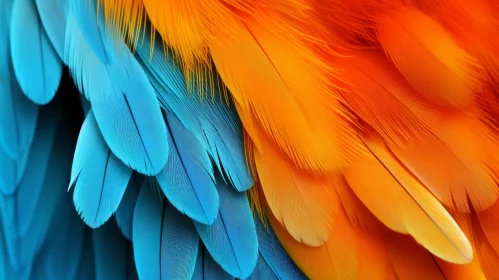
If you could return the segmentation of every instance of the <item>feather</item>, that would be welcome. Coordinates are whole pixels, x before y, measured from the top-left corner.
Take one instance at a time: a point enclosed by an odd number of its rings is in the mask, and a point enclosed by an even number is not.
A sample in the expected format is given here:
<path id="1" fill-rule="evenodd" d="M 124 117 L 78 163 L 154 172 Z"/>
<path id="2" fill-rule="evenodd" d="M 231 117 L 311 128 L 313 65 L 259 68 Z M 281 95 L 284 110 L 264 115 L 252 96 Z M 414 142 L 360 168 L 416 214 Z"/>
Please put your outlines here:
<path id="1" fill-rule="evenodd" d="M 113 154 L 107 145 L 100 132 L 92 112 L 90 110 L 82 126 L 75 152 L 71 174 L 71 179 L 70 186 L 75 185 L 74 195 L 73 197 L 75 206 L 78 211 L 87 225 L 93 228 L 96 228 L 105 223 L 118 208 L 132 174 L 132 170 L 128 167 Z"/>
<path id="2" fill-rule="evenodd" d="M 376 19 L 376 25 L 379 40 L 383 48 L 398 69 L 415 89 L 423 96 L 436 104 L 460 108 L 474 102 L 476 92 L 480 90 L 479 75 L 475 69 L 477 61 L 458 45 L 446 30 L 429 16 L 414 8 L 401 8 L 389 12 L 381 13 Z"/>
<path id="3" fill-rule="evenodd" d="M 23 156 L 30 145 L 34 135 L 38 112 L 38 106 L 30 101 L 22 92 L 17 82 L 13 68 L 11 58 L 10 41 L 6 39 L 0 43 L 0 74 L 2 77 L 0 80 L 0 143 L 4 150 L 11 158 L 16 159 Z M 9 38 L 12 7 L 12 1 L 3 1 L 0 7 L 0 38 Z M 6 186 L 6 184 L 1 184 L 1 186 Z"/>
<path id="4" fill-rule="evenodd" d="M 51 221 L 51 224 L 48 230 L 45 243 L 41 249 L 40 255 L 41 261 L 45 263 L 46 279 L 73 279 L 76 275 L 80 263 L 80 259 L 82 255 L 85 236 L 85 226 L 80 219 L 72 206 L 69 194 L 66 194 L 60 201 Z"/>
<path id="5" fill-rule="evenodd" d="M 247 278 L 252 272 L 256 264 L 258 256 L 258 243 L 255 225 L 247 198 L 245 194 L 237 192 L 224 182 L 218 176 L 216 185 L 220 198 L 220 205 L 219 216 L 212 225 L 203 224 L 193 221 L 201 238 L 207 249 L 213 258 L 222 268 L 235 277 L 242 278 Z"/>
<path id="6" fill-rule="evenodd" d="M 23 91 L 29 99 L 38 104 L 46 104 L 52 100 L 58 88 L 62 74 L 62 63 L 45 32 L 41 23 L 36 8 L 35 2 L 30 0 L 16 0 L 13 5 L 10 34 L 10 45 L 13 67 L 16 76 L 20 86 Z"/>
<path id="7" fill-rule="evenodd" d="M 60 59 L 64 61 L 65 32 L 66 30 L 66 21 L 67 15 L 69 11 L 69 2 L 64 0 L 35 0 L 39 16 L 47 35 L 51 42 Z"/>
<path id="8" fill-rule="evenodd" d="M 270 226 L 266 227 L 258 217 L 255 217 L 255 222 L 257 230 L 258 239 L 260 255 L 257 264 L 257 266 L 269 267 L 278 279 L 306 279 L 305 275 L 297 268 L 284 249 Z M 256 272 L 252 274 L 253 279 L 268 279 L 266 278 L 259 278 L 254 275 Z M 261 268 L 265 270 L 267 268 Z"/>
<path id="9" fill-rule="evenodd" d="M 229 274 L 222 269 L 213 259 L 202 243 L 199 246 L 199 250 L 197 256 L 196 264 L 194 272 L 191 280 L 208 280 L 212 279 L 223 280 L 232 280 L 235 278 Z"/>
<path id="10" fill-rule="evenodd" d="M 134 210 L 140 190 L 140 187 L 144 181 L 144 177 L 139 174 L 134 172 L 129 180 L 128 185 L 118 208 L 116 211 L 115 216 L 116 222 L 122 233 L 128 240 L 132 241 L 133 221 L 133 214 Z"/>
<path id="11" fill-rule="evenodd" d="M 159 104 L 153 89 L 139 65 L 126 46 L 123 41 L 116 42 L 115 53 L 116 58 L 115 63 L 107 66 L 98 60 L 85 43 L 82 33 L 75 24 L 74 20 L 70 18 L 67 27 L 66 57 L 72 73 L 81 92 L 85 92 L 92 105 L 95 118 L 103 136 L 112 152 L 127 165 L 137 171 L 147 175 L 155 175 L 160 172 L 166 163 L 168 155 L 168 149 L 166 137 L 166 127 L 161 112 Z"/>
<path id="12" fill-rule="evenodd" d="M 76 275 L 75 280 L 81 280 L 96 279 L 95 274 L 95 262 L 94 257 L 93 242 L 91 230 L 88 227 L 86 231 L 82 255 L 79 267 L 78 266 L 78 271 Z"/>
<path id="13" fill-rule="evenodd" d="M 206 151 L 198 141 L 182 124 L 173 114 L 167 112 L 166 117 L 167 128 L 171 137 L 168 138 L 170 150 L 167 164 L 160 174 L 156 176 L 157 180 L 166 196 L 173 205 L 180 211 L 196 221 L 207 224 L 212 224 L 217 217 L 219 208 L 219 197 L 215 185 L 213 176 L 213 167 Z"/>
<path id="14" fill-rule="evenodd" d="M 242 144 L 242 127 L 233 106 L 224 102 L 218 87 L 214 87 L 212 92 L 209 87 L 190 82 L 191 93 L 188 88 L 188 83 L 184 77 L 181 67 L 174 59 L 174 55 L 170 50 L 166 50 L 166 59 L 162 47 L 160 40 L 157 36 L 152 49 L 148 32 L 144 32 L 144 42 L 137 46 L 137 54 L 151 81 L 157 92 L 160 101 L 163 107 L 174 114 L 188 130 L 196 136 L 199 142 L 208 152 L 220 171 L 224 170 L 230 182 L 240 191 L 245 191 L 253 185 L 253 180 L 245 163 L 244 148 Z M 210 78 L 209 74 L 203 73 L 206 79 Z M 213 93 L 212 99 L 208 97 Z"/>
<path id="15" fill-rule="evenodd" d="M 116 223 L 112 220 L 110 220 L 101 227 L 94 230 L 93 232 L 93 246 L 95 254 L 96 276 L 96 280 L 121 279 L 134 279 L 135 264 L 133 262 L 133 253 L 131 243 L 123 236 L 120 233 Z"/>
<path id="16" fill-rule="evenodd" d="M 199 244 L 199 238 L 191 221 L 180 213 L 170 204 L 165 200 L 161 201 L 153 192 L 150 185 L 146 182 L 142 187 L 135 207 L 133 223 L 133 233 L 134 253 L 138 274 L 141 279 L 190 279 L 193 273 Z M 152 255 L 151 252 L 158 252 Z"/>
<path id="17" fill-rule="evenodd" d="M 337 195 L 331 187 L 334 185 L 333 177 L 328 175 L 320 175 L 316 176 L 300 169 L 286 161 L 283 154 L 263 135 L 259 137 L 262 149 L 258 150 L 254 149 L 256 169 L 261 182 L 263 191 L 272 212 L 285 227 L 292 236 L 297 240 L 311 246 L 318 246 L 326 242 L 331 231 L 336 214 L 341 206 Z"/>
<path id="18" fill-rule="evenodd" d="M 14 268 L 19 269 L 33 258 L 42 245 L 47 235 L 47 231 L 60 200 L 64 197 L 65 193 L 64 189 L 69 180 L 71 156 L 71 150 L 74 146 L 75 135 L 70 134 L 71 129 L 61 116 L 57 109 L 63 101 L 52 103 L 40 113 L 39 125 L 35 137 L 34 145 L 31 149 L 28 161 L 28 166 L 36 166 L 40 168 L 28 168 L 21 181 L 17 192 L 12 196 L 3 196 L 0 200 L 0 207 L 2 215 L 2 221 L 5 231 L 7 251 Z M 57 131 L 47 132 L 52 126 L 52 130 L 57 127 Z"/>
<path id="19" fill-rule="evenodd" d="M 261 279 L 276 280 L 280 279 L 275 275 L 273 271 L 265 260 L 262 255 L 259 255 L 255 269 L 248 279 L 249 280 L 256 280 Z"/>
<path id="20" fill-rule="evenodd" d="M 18 160 L 14 160 L 5 152 L 3 148 L 0 148 L 0 174 L 1 172 L 0 181 L 0 192 L 4 195 L 10 195 L 14 194 L 17 189 L 26 169 L 29 151 L 25 151 Z"/>
<path id="21" fill-rule="evenodd" d="M 352 188 L 359 198 L 375 216 L 391 229 L 398 232 L 410 234 L 429 251 L 443 259 L 455 263 L 467 263 L 471 261 L 473 256 L 471 245 L 457 224 L 445 209 L 425 188 L 412 174 L 405 169 L 384 146 L 371 139 L 365 143 L 372 153 L 372 158 L 367 158 L 345 171 L 345 177 Z M 385 201 L 391 201 L 391 207 L 386 207 Z M 383 196 L 383 200 L 377 199 Z"/>
<path id="22" fill-rule="evenodd" d="M 278 26 L 281 22 L 269 15 L 265 26 L 252 22 L 233 25 L 234 38 L 224 38 L 223 44 L 215 44 L 210 47 L 213 60 L 220 75 L 232 94 L 238 112 L 243 124 L 257 148 L 261 149 L 262 135 L 266 136 L 281 149 L 288 158 L 300 168 L 308 170 L 320 170 L 329 171 L 336 170 L 358 156 L 360 145 L 348 123 L 349 117 L 340 106 L 340 97 L 334 92 L 328 78 L 332 75 L 332 69 L 321 61 L 320 59 L 305 43 L 291 37 L 282 38 L 282 33 L 278 36 L 265 27 Z"/>
<path id="23" fill-rule="evenodd" d="M 77 21 L 80 30 L 88 45 L 99 60 L 105 65 L 112 64 L 115 60 L 115 54 L 111 28 L 105 23 L 104 16 L 104 12 L 98 5 L 99 1 L 95 0 L 70 0 L 69 3 L 71 12 Z"/>
<path id="24" fill-rule="evenodd" d="M 4 234 L 5 230 L 0 226 L 0 232 L 2 232 L 0 235 L 0 279 L 10 279 L 29 280 L 32 276 L 32 269 L 31 264 L 17 270 L 13 268 L 9 260 L 6 242 L 8 242 L 6 239 Z"/>

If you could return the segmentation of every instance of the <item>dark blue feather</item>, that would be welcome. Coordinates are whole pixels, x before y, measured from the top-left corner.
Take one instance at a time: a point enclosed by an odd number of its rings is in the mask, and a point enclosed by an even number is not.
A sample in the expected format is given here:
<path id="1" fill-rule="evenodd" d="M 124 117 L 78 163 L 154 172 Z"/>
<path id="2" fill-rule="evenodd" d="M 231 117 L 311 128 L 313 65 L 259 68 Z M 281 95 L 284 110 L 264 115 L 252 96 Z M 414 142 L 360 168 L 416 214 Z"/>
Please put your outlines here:
<path id="1" fill-rule="evenodd" d="M 78 23 L 79 28 L 84 36 L 85 40 L 100 61 L 105 64 L 112 64 L 115 60 L 115 56 L 112 35 L 112 30 L 105 24 L 104 15 L 104 11 L 101 7 L 99 10 L 100 12 L 98 16 L 97 13 L 98 9 L 96 0 L 68 0 L 71 8 L 70 11 L 75 17 Z"/>
<path id="2" fill-rule="evenodd" d="M 65 194 L 55 212 L 50 225 L 45 242 L 40 252 L 39 261 L 44 263 L 46 279 L 73 279 L 76 275 L 82 255 L 85 236 L 85 226 L 76 212 L 71 202 L 71 194 Z"/>
<path id="3" fill-rule="evenodd" d="M 186 129 L 173 113 L 166 113 L 167 127 L 169 131 L 169 158 L 165 167 L 156 177 L 164 193 L 171 203 L 180 211 L 184 213 L 196 221 L 207 224 L 212 224 L 218 215 L 219 203 L 219 197 L 214 183 L 212 163 L 205 149 L 199 142 L 195 136 Z"/>
<path id="4" fill-rule="evenodd" d="M 59 58 L 46 33 L 41 23 L 34 0 L 15 0 L 13 6 L 10 33 L 10 41 L 11 53 L 14 71 L 20 86 L 23 91 L 29 99 L 38 104 L 46 104 L 52 100 L 58 88 L 62 74 L 62 62 Z"/>
<path id="5" fill-rule="evenodd" d="M 128 240 L 132 241 L 133 221 L 133 214 L 137 199 L 140 191 L 140 187 L 144 180 L 144 176 L 143 176 L 135 172 L 133 172 L 124 195 L 118 208 L 115 214 L 115 218 L 118 225 L 122 233 Z"/>
<path id="6" fill-rule="evenodd" d="M 265 227 L 260 218 L 256 216 L 255 218 L 255 222 L 258 234 L 259 250 L 266 263 L 268 264 L 276 276 L 280 279 L 307 279 L 305 275 L 301 272 L 288 255 L 270 226 Z"/>
<path id="7" fill-rule="evenodd" d="M 3 148 L 0 148 L 0 193 L 4 195 L 12 195 L 16 191 L 19 184 L 25 171 L 28 157 L 29 154 L 29 150 L 24 152 L 18 160 L 15 160 L 10 157 Z"/>
<path id="8" fill-rule="evenodd" d="M 242 126 L 232 105 L 226 103 L 215 86 L 215 97 L 210 99 L 211 91 L 207 86 L 202 88 L 197 85 L 192 85 L 194 92 L 189 92 L 183 72 L 179 66 L 174 60 L 174 55 L 169 52 L 165 55 L 159 34 L 156 38 L 151 58 L 150 34 L 145 31 L 143 41 L 137 46 L 137 53 L 157 93 L 163 107 L 175 114 L 183 125 L 198 138 L 199 143 L 207 150 L 218 167 L 229 179 L 230 183 L 240 191 L 245 191 L 253 185 L 253 181 L 246 164 L 243 143 Z M 201 95 L 206 98 L 201 100 Z"/>
<path id="9" fill-rule="evenodd" d="M 6 38 L 0 42 L 0 81 L 0 143 L 4 150 L 12 159 L 16 160 L 27 153 L 27 150 L 33 138 L 38 114 L 38 106 L 29 100 L 22 92 L 17 82 L 12 65 L 9 39 L 12 4 L 13 0 L 7 0 L 0 3 L 0 38 Z M 4 184 L 0 184 L 0 188 L 3 188 Z"/>
<path id="10" fill-rule="evenodd" d="M 159 196 L 155 195 L 147 180 L 142 187 L 135 209 L 133 224 L 133 235 L 134 253 L 138 274 L 141 279 L 190 279 L 193 273 L 199 244 L 199 238 L 191 220 L 179 212 L 170 204 L 165 200 L 161 201 Z"/>
<path id="11" fill-rule="evenodd" d="M 84 243 L 82 255 L 76 276 L 73 280 L 85 280 L 96 279 L 95 274 L 95 260 L 93 246 L 93 241 L 91 229 L 87 228 Z"/>
<path id="12" fill-rule="evenodd" d="M 116 42 L 115 52 L 116 58 L 115 63 L 106 66 L 96 58 L 92 51 L 87 46 L 79 29 L 69 17 L 67 29 L 66 57 L 73 75 L 79 88 L 84 91 L 91 104 L 96 119 L 103 136 L 113 153 L 126 164 L 139 172 L 148 175 L 155 175 L 161 171 L 166 163 L 168 155 L 168 147 L 165 124 L 161 113 L 160 106 L 153 89 L 145 74 L 123 41 Z"/>
<path id="13" fill-rule="evenodd" d="M 222 280 L 232 280 L 235 278 L 229 274 L 222 269 L 213 259 L 209 253 L 206 249 L 203 244 L 200 244 L 198 253 L 197 257 L 196 266 L 193 275 L 191 279 L 194 280 L 209 280 L 213 279 Z"/>
<path id="14" fill-rule="evenodd" d="M 258 280 L 262 279 L 269 280 L 277 280 L 279 279 L 274 273 L 267 262 L 265 260 L 262 255 L 259 255 L 257 263 L 255 269 L 249 278 L 246 279 L 251 280 Z M 286 279 L 295 279 L 293 278 L 283 278 Z"/>
<path id="15" fill-rule="evenodd" d="M 75 184 L 74 197 L 74 205 L 82 217 L 86 224 L 93 228 L 96 228 L 105 223 L 116 211 L 124 194 L 130 178 L 132 170 L 128 167 L 113 154 L 107 145 L 101 134 L 91 110 L 87 115 L 80 132 L 75 152 L 71 174 L 71 180 L 70 185 Z"/>
<path id="16" fill-rule="evenodd" d="M 249 277 L 255 267 L 258 256 L 258 243 L 255 225 L 248 200 L 245 193 L 238 192 L 218 178 L 217 187 L 220 197 L 220 205 L 219 216 L 215 221 L 213 225 L 207 225 L 196 222 L 194 222 L 198 232 L 206 247 L 216 262 L 220 264 L 225 270 L 235 277 L 240 278 L 244 278 Z"/>
<path id="17" fill-rule="evenodd" d="M 133 254 L 132 245 L 125 237 L 121 235 L 119 228 L 114 220 L 110 220 L 98 229 L 93 230 L 93 246 L 95 254 L 95 258 L 96 280 L 108 280 L 112 279 L 121 280 L 131 279 L 136 275 L 135 266 L 133 259 Z M 134 269 L 130 269 L 131 266 Z"/>
<path id="18" fill-rule="evenodd" d="M 0 212 L 2 220 L 3 233 L 6 240 L 6 247 L 9 259 L 14 269 L 19 269 L 24 267 L 32 261 L 42 245 L 47 235 L 47 231 L 60 200 L 67 194 L 65 190 L 69 180 L 70 164 L 76 138 L 69 123 L 70 118 L 66 115 L 63 119 L 60 114 L 61 104 L 67 104 L 60 100 L 45 106 L 41 109 L 34 141 L 29 153 L 28 166 L 16 192 L 10 196 L 0 196 Z"/>
<path id="19" fill-rule="evenodd" d="M 42 23 L 47 35 L 50 40 L 60 59 L 64 59 L 65 34 L 66 26 L 66 21 L 67 15 L 69 11 L 69 2 L 66 0 L 36 0 L 36 4 L 39 15 Z"/>

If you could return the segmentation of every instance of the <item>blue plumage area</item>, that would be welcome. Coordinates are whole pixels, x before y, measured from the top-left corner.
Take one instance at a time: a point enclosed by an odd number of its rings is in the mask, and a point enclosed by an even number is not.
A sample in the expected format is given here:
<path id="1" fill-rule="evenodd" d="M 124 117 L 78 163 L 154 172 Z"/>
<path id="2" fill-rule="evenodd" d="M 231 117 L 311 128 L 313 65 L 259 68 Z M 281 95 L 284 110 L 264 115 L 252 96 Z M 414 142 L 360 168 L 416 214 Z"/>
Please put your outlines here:
<path id="1" fill-rule="evenodd" d="M 212 88 L 199 84 L 189 85 L 180 66 L 168 48 L 164 48 L 159 34 L 151 42 L 151 32 L 145 31 L 142 39 L 133 50 L 105 22 L 97 0 L 5 0 L 0 2 L 0 39 L 0 77 L 0 279 L 111 280 L 202 279 L 306 279 L 285 252 L 271 228 L 264 226 L 252 211 L 246 192 L 255 184 L 245 158 L 242 125 L 230 100 L 225 100 L 218 84 Z M 206 77 L 217 80 L 216 74 L 205 73 Z"/>

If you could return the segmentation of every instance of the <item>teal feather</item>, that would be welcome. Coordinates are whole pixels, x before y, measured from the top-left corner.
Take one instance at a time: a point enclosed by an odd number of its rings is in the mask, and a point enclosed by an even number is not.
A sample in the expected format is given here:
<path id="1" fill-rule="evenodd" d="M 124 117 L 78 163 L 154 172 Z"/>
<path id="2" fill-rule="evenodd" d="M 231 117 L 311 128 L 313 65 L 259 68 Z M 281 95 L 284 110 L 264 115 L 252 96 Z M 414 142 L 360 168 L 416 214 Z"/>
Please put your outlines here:
<path id="1" fill-rule="evenodd" d="M 257 264 L 253 272 L 249 278 L 246 279 L 251 280 L 258 280 L 262 279 L 269 280 L 277 280 L 281 279 L 277 277 L 272 270 L 269 265 L 265 260 L 262 255 L 259 255 L 258 259 Z M 293 278 L 281 278 L 284 279 L 295 279 Z"/>
<path id="2" fill-rule="evenodd" d="M 203 242 L 213 258 L 219 264 L 228 272 L 235 277 L 240 278 L 245 278 L 249 277 L 255 267 L 258 256 L 258 243 L 255 225 L 249 203 L 245 193 L 238 192 L 228 185 L 218 177 L 217 183 L 217 187 L 220 197 L 220 205 L 219 216 L 212 225 L 207 225 L 196 222 L 194 223 Z"/>
<path id="3" fill-rule="evenodd" d="M 133 223 L 133 235 L 134 253 L 138 274 L 141 279 L 190 279 L 193 273 L 199 244 L 199 237 L 191 220 L 176 210 L 170 203 L 154 194 L 150 185 L 147 180 L 142 187 L 135 209 Z"/>
<path id="4" fill-rule="evenodd" d="M 46 104 L 52 100 L 59 86 L 62 74 L 62 62 L 59 58 L 46 33 L 39 18 L 37 9 L 33 0 L 16 0 L 13 5 L 10 32 L 10 44 L 13 67 L 17 79 L 22 90 L 30 100 L 38 104 Z"/>
<path id="5" fill-rule="evenodd" d="M 191 280 L 208 280 L 212 279 L 223 280 L 232 280 L 235 278 L 229 274 L 222 269 L 213 259 L 209 253 L 206 249 L 203 244 L 200 244 L 196 262 L 196 266 Z"/>
<path id="6" fill-rule="evenodd" d="M 105 223 L 116 211 L 124 194 L 131 176 L 132 170 L 115 157 L 107 145 L 101 134 L 91 110 L 87 116 L 82 126 L 75 151 L 72 168 L 70 185 L 75 185 L 74 196 L 74 205 L 87 225 L 93 228 L 96 228 Z"/>
<path id="7" fill-rule="evenodd" d="M 199 222 L 207 224 L 212 224 L 218 215 L 219 203 L 219 197 L 214 183 L 213 172 L 213 167 L 207 152 L 194 135 L 187 130 L 174 114 L 170 113 L 166 113 L 166 121 L 170 136 L 168 139 L 170 148 L 169 157 L 167 164 L 160 174 L 156 176 L 157 180 L 166 196 L 169 200 L 178 210 Z"/>
<path id="8" fill-rule="evenodd" d="M 95 254 L 95 260 L 96 280 L 107 280 L 114 279 L 118 280 L 137 279 L 137 274 L 135 270 L 135 266 L 133 256 L 132 244 L 122 235 L 114 220 L 110 220 L 98 229 L 93 230 L 93 247 Z"/>
<path id="9" fill-rule="evenodd" d="M 136 202 L 140 191 L 140 187 L 143 183 L 145 177 L 135 172 L 133 172 L 124 195 L 118 208 L 115 214 L 115 218 L 118 226 L 123 234 L 128 240 L 132 241 L 133 221 L 133 214 Z"/>
<path id="10" fill-rule="evenodd" d="M 87 228 L 83 247 L 84 249 L 78 269 L 77 273 L 74 280 L 83 280 L 96 279 L 95 272 L 95 260 L 93 246 L 93 241 L 91 229 Z"/>

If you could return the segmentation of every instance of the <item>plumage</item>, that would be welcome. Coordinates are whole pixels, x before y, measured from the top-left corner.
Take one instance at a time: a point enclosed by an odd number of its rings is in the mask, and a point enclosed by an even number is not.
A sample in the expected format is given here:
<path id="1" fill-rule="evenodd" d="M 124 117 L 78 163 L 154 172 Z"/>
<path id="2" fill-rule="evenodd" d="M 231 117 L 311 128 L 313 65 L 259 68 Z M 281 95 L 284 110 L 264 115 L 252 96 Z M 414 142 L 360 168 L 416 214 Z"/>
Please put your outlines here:
<path id="1" fill-rule="evenodd" d="M 96 228 L 105 223 L 118 208 L 125 192 L 133 170 L 128 167 L 113 154 L 107 145 L 101 134 L 92 111 L 90 111 L 87 115 L 80 132 L 76 148 L 72 166 L 70 187 L 74 184 L 74 205 L 82 217 L 86 224 L 93 228 Z"/>
<path id="2" fill-rule="evenodd" d="M 212 225 L 207 225 L 194 221 L 194 224 L 200 236 L 208 251 L 216 262 L 225 270 L 232 275 L 239 278 L 247 278 L 251 273 L 255 267 L 258 256 L 258 241 L 254 222 L 248 201 L 244 193 L 239 193 L 230 187 L 217 176 L 216 186 L 220 197 L 220 207 L 218 217 Z"/>
<path id="3" fill-rule="evenodd" d="M 135 208 L 133 223 L 133 231 L 134 255 L 137 262 L 137 269 L 139 277 L 143 279 L 189 279 L 193 274 L 199 243 L 199 237 L 192 222 L 176 210 L 168 201 L 156 195 L 153 191 L 152 187 L 146 180 L 141 189 Z M 157 254 L 151 254 L 150 251 L 157 251 Z"/>
<path id="4" fill-rule="evenodd" d="M 62 73 L 62 63 L 56 52 L 43 27 L 34 1 L 26 0 L 17 0 L 13 3 L 10 30 L 10 47 L 14 72 L 17 78 L 20 87 L 29 99 L 38 104 L 46 104 L 52 100 L 59 86 Z"/>
<path id="5" fill-rule="evenodd" d="M 499 87 L 499 4 L 492 0 L 196 0 L 69 0 L 6 0 L 0 6 L 0 62 L 0 279 L 381 279 L 497 279 L 499 265 L 498 211 Z"/>

